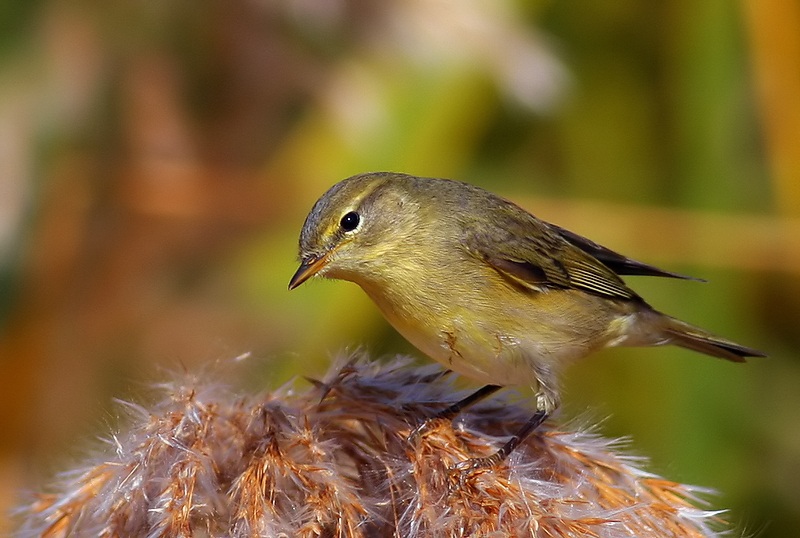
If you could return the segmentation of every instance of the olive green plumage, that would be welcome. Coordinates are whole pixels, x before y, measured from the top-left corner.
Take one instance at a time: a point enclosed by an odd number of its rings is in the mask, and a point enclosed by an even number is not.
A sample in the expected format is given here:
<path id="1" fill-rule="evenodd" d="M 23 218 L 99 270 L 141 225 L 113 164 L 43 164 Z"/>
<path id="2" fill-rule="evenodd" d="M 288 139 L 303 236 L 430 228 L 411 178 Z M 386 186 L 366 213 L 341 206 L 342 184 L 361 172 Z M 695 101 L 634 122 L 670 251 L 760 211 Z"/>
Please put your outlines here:
<path id="1" fill-rule="evenodd" d="M 478 187 L 456 181 L 418 177 L 395 173 L 368 173 L 340 181 L 319 199 L 305 221 L 300 238 L 301 265 L 289 286 L 296 287 L 314 274 L 354 282 L 363 288 L 394 327 L 420 350 L 453 370 L 491 385 L 529 384 L 537 392 L 537 407 L 548 414 L 559 404 L 557 380 L 563 365 L 601 348 L 622 345 L 645 346 L 672 344 L 733 361 L 764 354 L 721 338 L 652 309 L 619 275 L 642 275 L 687 278 L 622 256 L 581 236 L 540 220 L 516 205 Z"/>

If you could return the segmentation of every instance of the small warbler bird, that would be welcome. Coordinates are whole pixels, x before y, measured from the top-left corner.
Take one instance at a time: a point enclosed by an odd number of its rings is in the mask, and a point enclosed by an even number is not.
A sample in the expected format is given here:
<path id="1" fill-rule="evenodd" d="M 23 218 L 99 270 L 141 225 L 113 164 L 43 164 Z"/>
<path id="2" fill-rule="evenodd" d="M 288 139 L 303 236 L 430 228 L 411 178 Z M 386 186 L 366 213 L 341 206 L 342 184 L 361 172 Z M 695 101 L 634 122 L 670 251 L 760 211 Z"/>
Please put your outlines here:
<path id="1" fill-rule="evenodd" d="M 621 280 L 620 274 L 688 278 L 630 259 L 577 234 L 541 220 L 516 205 L 481 188 L 461 182 L 385 172 L 356 175 L 334 185 L 314 205 L 303 226 L 299 242 L 300 266 L 288 285 L 292 290 L 314 275 L 351 281 L 362 287 L 392 326 L 418 349 L 451 370 L 488 385 L 442 413 L 453 416 L 460 409 L 506 385 L 530 385 L 536 393 L 536 413 L 528 424 L 491 458 L 472 460 L 465 467 L 490 466 L 506 458 L 559 404 L 558 375 L 565 365 L 604 347 L 675 345 L 736 362 L 764 353 L 721 338 L 655 310 Z"/>

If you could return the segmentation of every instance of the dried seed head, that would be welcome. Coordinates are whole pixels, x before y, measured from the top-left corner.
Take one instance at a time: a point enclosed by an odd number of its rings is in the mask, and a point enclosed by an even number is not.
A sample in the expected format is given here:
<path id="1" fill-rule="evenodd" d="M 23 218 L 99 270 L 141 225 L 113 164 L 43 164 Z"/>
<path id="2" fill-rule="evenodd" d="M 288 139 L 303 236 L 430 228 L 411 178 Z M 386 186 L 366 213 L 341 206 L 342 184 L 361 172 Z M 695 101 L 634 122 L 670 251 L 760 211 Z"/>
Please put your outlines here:
<path id="1" fill-rule="evenodd" d="M 305 393 L 284 388 L 267 395 L 239 398 L 210 383 L 166 384 L 164 399 L 149 409 L 127 404 L 132 416 L 130 428 L 113 437 L 112 449 L 63 477 L 21 510 L 21 536 L 194 536 L 334 536 L 566 536 L 711 537 L 723 524 L 718 513 L 700 509 L 699 490 L 641 471 L 641 461 L 621 454 L 617 444 L 589 433 L 557 431 L 545 424 L 503 466 L 462 476 L 447 469 L 468 457 L 489 456 L 530 415 L 530 410 L 495 399 L 466 410 L 455 424 L 473 425 L 455 428 L 446 420 L 434 425 L 413 441 L 406 440 L 412 427 L 458 398 L 447 375 L 432 367 L 414 368 L 403 357 L 383 366 L 360 357 L 335 367 L 324 381 L 315 381 Z"/>

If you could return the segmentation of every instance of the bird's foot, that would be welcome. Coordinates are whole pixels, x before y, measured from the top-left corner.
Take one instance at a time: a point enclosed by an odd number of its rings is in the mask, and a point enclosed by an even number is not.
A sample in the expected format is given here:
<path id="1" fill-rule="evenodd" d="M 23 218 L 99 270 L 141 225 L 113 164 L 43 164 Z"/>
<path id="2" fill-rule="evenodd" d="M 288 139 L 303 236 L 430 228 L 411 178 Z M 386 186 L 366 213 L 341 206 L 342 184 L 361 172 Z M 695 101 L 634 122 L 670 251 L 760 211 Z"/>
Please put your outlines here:
<path id="1" fill-rule="evenodd" d="M 451 420 L 447 417 L 442 417 L 437 415 L 426 419 L 410 432 L 407 437 L 407 442 L 411 444 L 416 444 L 423 435 L 434 428 L 437 425 Z"/>
<path id="2" fill-rule="evenodd" d="M 459 474 L 459 480 L 462 481 L 469 475 L 474 472 L 480 470 L 484 470 L 498 466 L 500 464 L 545 421 L 548 415 L 545 411 L 537 411 L 525 425 L 521 428 L 519 432 L 506 442 L 499 450 L 489 457 L 473 458 L 465 460 L 449 468 L 449 472 Z"/>
<path id="3" fill-rule="evenodd" d="M 501 464 L 504 460 L 498 452 L 489 457 L 471 458 L 460 462 L 447 469 L 452 473 L 460 473 L 462 476 L 476 471 L 489 469 Z"/>
<path id="4" fill-rule="evenodd" d="M 460 462 L 448 468 L 446 472 L 447 476 L 448 490 L 449 494 L 454 494 L 459 491 L 463 491 L 465 486 L 471 483 L 478 476 L 486 472 L 499 472 L 502 468 L 503 461 L 496 452 L 493 456 L 470 458 Z"/>

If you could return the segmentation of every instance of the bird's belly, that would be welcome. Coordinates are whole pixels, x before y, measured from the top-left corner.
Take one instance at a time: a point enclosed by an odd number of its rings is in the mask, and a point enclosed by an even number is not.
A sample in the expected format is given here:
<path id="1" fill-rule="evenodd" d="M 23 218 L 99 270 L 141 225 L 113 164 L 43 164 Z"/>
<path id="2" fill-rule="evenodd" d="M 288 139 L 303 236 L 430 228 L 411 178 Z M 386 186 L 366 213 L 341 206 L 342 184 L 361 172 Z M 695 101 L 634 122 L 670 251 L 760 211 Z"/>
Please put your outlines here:
<path id="1" fill-rule="evenodd" d="M 455 327 L 442 331 L 427 331 L 395 324 L 395 328 L 416 347 L 447 368 L 467 377 L 486 384 L 510 385 L 535 383 L 535 376 L 531 367 L 521 354 L 510 353 L 510 347 L 501 345 L 500 340 L 496 340 L 494 344 L 488 342 L 486 336 L 467 333 Z"/>
<path id="2" fill-rule="evenodd" d="M 541 332 L 535 327 L 517 327 L 512 332 L 485 321 L 471 321 L 475 312 L 466 313 L 450 312 L 442 326 L 434 326 L 396 316 L 389 312 L 384 312 L 387 319 L 403 337 L 428 356 L 457 373 L 485 384 L 538 386 L 546 372 L 560 370 L 562 365 L 588 353 L 584 346 L 571 342 L 555 343 L 547 331 Z M 503 323 L 504 328 L 514 324 Z"/>
<path id="3" fill-rule="evenodd" d="M 533 387 L 551 380 L 567 364 L 605 346 L 612 336 L 608 331 L 613 315 L 600 315 L 596 304 L 584 294 L 566 294 L 552 297 L 544 296 L 511 305 L 499 301 L 471 300 L 467 299 L 451 301 L 391 301 L 383 294 L 362 286 L 396 330 L 419 350 L 453 371 L 483 383 L 501 385 L 527 385 Z M 408 303 L 414 303 L 414 308 L 408 308 Z M 397 307 L 405 303 L 406 308 Z"/>

